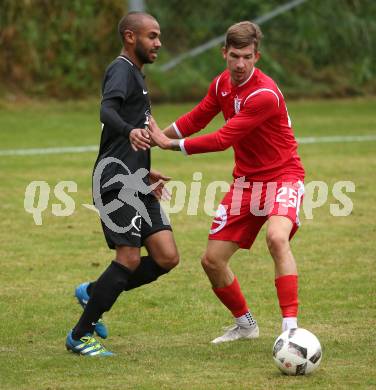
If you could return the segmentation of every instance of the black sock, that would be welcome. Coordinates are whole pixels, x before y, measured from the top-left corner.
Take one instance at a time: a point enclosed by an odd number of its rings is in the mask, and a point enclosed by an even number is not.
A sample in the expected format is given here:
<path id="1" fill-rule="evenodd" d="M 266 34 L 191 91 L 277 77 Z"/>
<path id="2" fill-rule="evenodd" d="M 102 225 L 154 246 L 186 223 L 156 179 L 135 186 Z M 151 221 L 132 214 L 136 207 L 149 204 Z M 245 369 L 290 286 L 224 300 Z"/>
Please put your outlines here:
<path id="1" fill-rule="evenodd" d="M 73 339 L 78 340 L 86 334 L 93 333 L 94 329 L 96 323 L 103 313 L 111 309 L 112 306 L 120 294 L 126 289 L 131 272 L 128 268 L 115 261 L 112 261 L 108 268 L 105 270 L 95 283 L 94 287 L 92 289 L 90 298 L 78 322 L 74 328 L 72 334 Z"/>
<path id="2" fill-rule="evenodd" d="M 149 256 L 142 256 L 141 259 L 140 264 L 133 273 L 129 277 L 127 286 L 124 291 L 127 291 L 152 282 L 159 278 L 157 277 L 164 275 L 170 271 L 161 267 L 156 263 L 154 259 Z M 87 287 L 87 292 L 90 297 L 96 282 L 90 282 Z"/>
<path id="3" fill-rule="evenodd" d="M 165 274 L 169 272 L 169 270 L 165 269 L 158 265 L 152 257 L 148 256 L 142 256 L 141 260 L 139 265 L 129 278 L 128 283 L 125 289 L 127 291 L 152 282 L 156 280 L 160 276 Z"/>
<path id="4" fill-rule="evenodd" d="M 87 287 L 87 289 L 86 287 L 87 293 L 89 296 L 90 297 L 92 292 L 95 285 L 95 282 L 90 282 Z"/>

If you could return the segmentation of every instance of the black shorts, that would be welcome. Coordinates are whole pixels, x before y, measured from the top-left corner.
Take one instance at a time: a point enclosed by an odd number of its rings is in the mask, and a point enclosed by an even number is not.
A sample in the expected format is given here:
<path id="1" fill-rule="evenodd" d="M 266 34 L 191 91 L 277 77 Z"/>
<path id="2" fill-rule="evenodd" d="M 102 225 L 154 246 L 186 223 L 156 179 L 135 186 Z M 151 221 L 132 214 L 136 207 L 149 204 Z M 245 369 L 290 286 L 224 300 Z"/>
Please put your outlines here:
<path id="1" fill-rule="evenodd" d="M 109 248 L 113 250 L 117 246 L 141 247 L 145 239 L 152 234 L 164 230 L 172 230 L 167 218 L 158 200 L 152 194 L 144 195 L 141 194 L 137 196 L 137 209 L 132 205 L 125 203 L 116 210 L 110 213 L 104 219 L 101 215 L 101 223 L 105 238 Z M 102 202 L 104 206 L 112 201 L 118 199 L 117 195 L 120 191 L 110 191 L 102 194 Z"/>

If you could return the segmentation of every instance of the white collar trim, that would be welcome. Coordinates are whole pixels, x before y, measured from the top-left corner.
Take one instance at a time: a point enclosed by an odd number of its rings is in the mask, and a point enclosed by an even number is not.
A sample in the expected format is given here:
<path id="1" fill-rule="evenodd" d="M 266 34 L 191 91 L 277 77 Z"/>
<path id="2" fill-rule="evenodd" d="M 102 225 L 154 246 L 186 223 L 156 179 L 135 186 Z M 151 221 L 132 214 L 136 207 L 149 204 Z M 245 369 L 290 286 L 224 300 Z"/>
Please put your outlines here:
<path id="1" fill-rule="evenodd" d="M 242 83 L 237 86 L 238 87 L 240 87 L 246 84 L 252 77 L 254 73 L 255 67 L 254 67 L 250 75 L 247 79 L 248 80 L 246 80 Z"/>
<path id="2" fill-rule="evenodd" d="M 121 59 L 122 59 L 127 62 L 133 66 L 133 63 L 129 60 L 126 58 L 122 56 L 119 56 L 116 58 Z"/>

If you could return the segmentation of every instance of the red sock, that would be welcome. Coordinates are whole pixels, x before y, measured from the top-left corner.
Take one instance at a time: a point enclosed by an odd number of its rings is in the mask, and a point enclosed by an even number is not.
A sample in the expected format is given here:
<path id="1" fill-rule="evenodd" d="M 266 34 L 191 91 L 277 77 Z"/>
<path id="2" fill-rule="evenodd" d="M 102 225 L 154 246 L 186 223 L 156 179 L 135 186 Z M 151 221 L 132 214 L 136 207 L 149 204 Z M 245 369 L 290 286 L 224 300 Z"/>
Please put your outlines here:
<path id="1" fill-rule="evenodd" d="M 298 309 L 298 275 L 284 275 L 275 279 L 275 284 L 279 301 L 279 303 L 283 317 L 297 317 Z"/>
<path id="2" fill-rule="evenodd" d="M 233 282 L 229 285 L 221 288 L 213 288 L 213 290 L 216 295 L 220 300 L 232 313 L 235 317 L 239 317 L 245 314 L 249 311 L 247 304 L 243 295 L 241 291 L 240 286 L 236 277 L 235 277 Z"/>

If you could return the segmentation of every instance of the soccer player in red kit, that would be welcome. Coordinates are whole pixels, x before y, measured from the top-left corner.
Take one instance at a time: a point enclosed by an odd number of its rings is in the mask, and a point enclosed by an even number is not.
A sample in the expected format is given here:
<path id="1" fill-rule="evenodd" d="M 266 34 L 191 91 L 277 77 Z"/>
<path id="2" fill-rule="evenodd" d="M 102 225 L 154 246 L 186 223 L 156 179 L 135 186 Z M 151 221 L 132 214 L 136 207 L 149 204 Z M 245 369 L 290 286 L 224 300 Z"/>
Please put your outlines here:
<path id="1" fill-rule="evenodd" d="M 275 266 L 275 285 L 283 318 L 282 330 L 297 328 L 298 298 L 298 280 L 296 263 L 290 248 L 289 242 L 299 226 L 298 213 L 304 191 L 304 170 L 297 152 L 297 147 L 283 95 L 273 80 L 254 66 L 260 57 L 259 46 L 262 34 L 258 25 L 247 21 L 238 23 L 230 27 L 227 32 L 223 56 L 227 63 L 227 69 L 213 80 L 205 97 L 193 110 L 181 117 L 162 132 L 153 118 L 150 119 L 149 131 L 153 142 L 163 149 L 179 150 L 188 155 L 221 151 L 233 146 L 235 157 L 234 180 L 229 191 L 220 204 L 212 225 L 206 250 L 202 260 L 202 265 L 211 283 L 215 294 L 234 316 L 235 324 L 222 335 L 211 342 L 218 343 L 244 338 L 251 339 L 259 336 L 259 328 L 242 293 L 238 280 L 228 265 L 231 257 L 239 248 L 250 248 L 263 224 L 267 223 L 266 241 Z M 188 137 L 204 128 L 221 110 L 226 122 L 223 127 L 212 133 L 192 138 Z"/>

